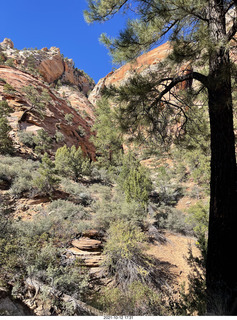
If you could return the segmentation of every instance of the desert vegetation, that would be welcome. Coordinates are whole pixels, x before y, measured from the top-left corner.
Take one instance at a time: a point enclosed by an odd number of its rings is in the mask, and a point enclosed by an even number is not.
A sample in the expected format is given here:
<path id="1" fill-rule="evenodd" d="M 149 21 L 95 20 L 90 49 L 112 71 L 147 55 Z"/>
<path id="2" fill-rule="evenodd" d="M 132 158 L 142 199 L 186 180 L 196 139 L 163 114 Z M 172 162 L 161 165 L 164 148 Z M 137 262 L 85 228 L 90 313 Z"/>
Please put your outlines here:
<path id="1" fill-rule="evenodd" d="M 101 40 L 109 50 L 115 63 L 131 62 L 166 36 L 170 39 L 167 56 L 147 70 L 132 73 L 119 84 L 107 84 L 108 76 L 96 91 L 97 104 L 88 113 L 84 105 L 88 95 L 87 89 L 94 87 L 94 81 L 81 70 L 74 68 L 73 60 L 63 57 L 57 48 L 22 50 L 25 66 L 19 64 L 14 59 L 19 52 L 11 47 L 10 56 L 0 47 L 0 62 L 8 73 L 17 68 L 29 79 L 34 79 L 34 85 L 23 86 L 1 79 L 0 128 L 0 291 L 24 303 L 37 315 L 117 315 L 139 316 L 236 315 L 236 272 L 233 261 L 233 245 L 236 241 L 236 157 L 235 153 L 236 99 L 236 69 L 230 53 L 237 29 L 236 14 L 227 23 L 227 16 L 235 6 L 235 1 L 160 1 L 152 0 L 142 1 L 88 0 L 88 8 L 84 16 L 89 23 L 106 21 L 122 10 L 125 16 L 132 9 L 133 15 L 116 39 L 103 34 Z M 65 70 L 61 75 L 50 83 L 43 82 L 37 70 L 41 58 L 47 57 L 58 53 Z M 6 309 L 0 309 L 0 315 L 15 315 Z M 71 84 L 65 74 L 67 67 L 73 77 Z M 81 76 L 87 83 L 72 84 Z M 73 100 L 65 100 L 74 92 Z M 81 96 L 74 95 L 79 89 Z M 52 122 L 51 114 L 57 121 Z"/>
<path id="2" fill-rule="evenodd" d="M 42 131 L 38 135 L 22 134 L 20 138 L 23 143 L 36 152 L 38 160 L 27 160 L 15 155 L 0 155 L 0 186 L 6 191 L 2 194 L 1 217 L 1 286 L 7 286 L 11 282 L 13 295 L 18 298 L 24 295 L 26 279 L 32 279 L 85 302 L 104 312 L 111 314 L 146 315 L 167 315 L 195 313 L 204 309 L 199 306 L 193 308 L 194 302 L 188 298 L 180 285 L 180 300 L 172 294 L 172 285 L 167 274 L 160 270 L 158 261 L 146 253 L 151 240 L 159 242 L 166 241 L 163 233 L 168 231 L 188 236 L 196 237 L 204 260 L 206 256 L 207 220 L 206 181 L 200 180 L 194 184 L 198 189 L 198 197 L 193 196 L 197 203 L 186 210 L 179 210 L 175 207 L 181 198 L 190 194 L 186 189 L 187 181 L 195 181 L 195 169 L 186 161 L 177 156 L 179 144 L 172 151 L 172 165 L 165 164 L 163 156 L 155 158 L 157 166 L 150 168 L 141 163 L 147 159 L 141 150 L 137 155 L 132 149 L 124 154 L 119 147 L 109 158 L 107 153 L 100 153 L 98 161 L 92 162 L 85 156 L 80 148 L 63 146 L 53 154 L 46 134 Z M 99 285 L 99 294 L 89 275 L 90 268 L 84 266 L 80 257 L 70 255 L 68 251 L 73 241 L 92 229 L 98 230 L 105 240 L 100 265 L 101 272 L 106 279 L 110 279 L 112 286 Z M 73 315 L 78 312 L 73 306 L 62 301 L 56 304 L 50 294 L 41 292 L 37 297 L 44 307 L 43 314 L 47 314 L 47 302 L 51 301 L 51 314 Z M 194 292 L 191 298 L 195 301 L 205 290 L 205 282 L 203 270 L 198 269 L 202 281 L 190 286 Z M 18 207 L 17 203 L 22 199 L 26 202 L 36 199 L 45 199 L 43 206 L 41 201 L 33 207 L 29 205 Z M 201 261 L 197 262 L 190 251 L 190 264 L 195 268 L 200 268 Z M 93 139 L 99 146 L 104 140 L 99 133 Z M 187 147 L 187 153 L 182 155 L 189 160 L 191 151 Z M 101 123 L 99 117 L 96 123 L 99 132 Z M 199 154 L 197 161 L 203 161 L 204 155 Z"/>

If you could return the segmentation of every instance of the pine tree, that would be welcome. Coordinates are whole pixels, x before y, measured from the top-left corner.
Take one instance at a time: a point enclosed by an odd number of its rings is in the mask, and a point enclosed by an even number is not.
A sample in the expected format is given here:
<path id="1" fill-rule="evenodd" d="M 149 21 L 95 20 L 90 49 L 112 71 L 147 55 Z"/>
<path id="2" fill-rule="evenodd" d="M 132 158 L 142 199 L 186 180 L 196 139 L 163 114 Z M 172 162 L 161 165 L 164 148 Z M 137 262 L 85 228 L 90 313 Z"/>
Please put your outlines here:
<path id="1" fill-rule="evenodd" d="M 114 112 L 111 108 L 107 99 L 102 99 L 97 103 L 96 114 L 96 119 L 93 128 L 96 132 L 96 136 L 91 138 L 91 139 L 95 146 L 98 154 L 98 161 L 101 162 L 104 166 L 115 165 L 120 157 L 122 150 L 122 139 L 121 135 L 117 129 L 116 131 L 116 121 L 115 117 Z"/>
<path id="2" fill-rule="evenodd" d="M 10 109 L 6 101 L 0 101 L 0 153 L 4 154 L 13 152 L 13 144 L 11 138 L 9 137 L 9 133 L 12 129 L 9 124 L 7 118 L 7 117 L 10 113 Z"/>
<path id="3" fill-rule="evenodd" d="M 42 158 L 40 166 L 38 170 L 38 174 L 34 180 L 33 182 L 34 186 L 42 192 L 46 194 L 51 195 L 55 188 L 58 184 L 60 180 L 56 175 L 56 171 L 54 162 L 50 159 L 48 154 L 46 153 L 45 153 Z"/>
<path id="4" fill-rule="evenodd" d="M 142 125 L 149 124 L 149 133 L 161 133 L 165 139 L 168 135 L 167 124 L 177 123 L 183 131 L 187 118 L 186 111 L 191 102 L 184 99 L 177 89 L 177 85 L 181 83 L 190 86 L 191 82 L 197 88 L 196 82 L 201 84 L 194 94 L 201 91 L 205 88 L 207 92 L 211 137 L 211 156 L 210 211 L 208 245 L 206 271 L 207 287 L 207 309 L 208 313 L 237 314 L 235 303 L 237 296 L 237 275 L 234 260 L 233 247 L 237 242 L 237 213 L 235 140 L 233 125 L 233 110 L 231 77 L 233 72 L 230 57 L 230 48 L 237 30 L 236 4 L 235 0 L 139 0 L 88 0 L 89 10 L 85 12 L 87 21 L 106 21 L 119 12 L 130 14 L 126 27 L 115 40 L 103 35 L 102 40 L 107 46 L 115 61 L 119 63 L 133 59 L 159 42 L 163 36 L 169 36 L 173 50 L 166 61 L 160 63 L 159 70 L 145 78 L 141 76 L 133 79 L 125 86 L 114 91 L 114 95 L 118 96 L 122 106 L 122 113 L 127 125 L 133 121 L 138 123 L 134 130 L 138 130 Z M 177 73 L 177 63 L 189 65 L 183 73 Z"/>
<path id="5" fill-rule="evenodd" d="M 20 120 L 24 120 L 24 118 L 27 112 L 34 111 L 35 111 L 40 114 L 40 115 L 43 119 L 45 110 L 51 98 L 47 90 L 48 89 L 39 90 L 33 86 L 29 85 L 24 87 L 23 90 L 26 96 L 26 98 L 29 102 L 31 106 L 31 107 L 24 112 Z"/>
<path id="6" fill-rule="evenodd" d="M 70 148 L 65 145 L 62 147 L 57 149 L 55 156 L 55 166 L 58 173 L 64 176 L 68 176 L 75 180 L 76 181 L 83 175 L 89 175 L 90 173 L 90 163 L 89 159 L 85 157 L 81 148 L 80 147 L 76 148 L 77 147 L 73 146 Z"/>
<path id="7" fill-rule="evenodd" d="M 152 189 L 152 183 L 147 170 L 135 159 L 131 153 L 127 154 L 129 155 L 124 156 L 123 163 L 120 174 L 118 178 L 118 182 L 125 195 L 126 201 L 129 202 L 133 199 L 145 207 L 147 205 L 149 198 L 149 194 Z"/>

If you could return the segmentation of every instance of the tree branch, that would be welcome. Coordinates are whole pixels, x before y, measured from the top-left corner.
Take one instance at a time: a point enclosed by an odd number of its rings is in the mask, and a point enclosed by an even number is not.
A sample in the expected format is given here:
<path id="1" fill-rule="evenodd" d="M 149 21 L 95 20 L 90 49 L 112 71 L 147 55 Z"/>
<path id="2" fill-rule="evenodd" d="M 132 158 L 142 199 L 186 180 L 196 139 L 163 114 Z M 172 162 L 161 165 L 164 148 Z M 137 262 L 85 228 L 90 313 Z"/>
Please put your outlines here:
<path id="1" fill-rule="evenodd" d="M 117 0 L 113 5 L 112 4 L 110 9 L 109 7 L 103 15 L 98 12 L 99 11 L 98 8 L 100 8 L 101 3 L 95 4 L 93 4 L 92 0 L 90 0 L 89 5 L 89 6 L 91 10 L 90 12 L 86 10 L 85 11 L 86 14 L 92 18 L 93 22 L 96 21 L 104 21 L 109 19 L 109 18 L 114 16 L 117 12 L 121 10 L 121 8 L 129 1 L 127 0 L 123 0 L 121 4 L 118 5 Z"/>
<path id="2" fill-rule="evenodd" d="M 237 2 L 236 0 L 232 0 L 234 1 L 231 1 L 225 9 L 224 12 L 225 15 Z"/>
<path id="3" fill-rule="evenodd" d="M 174 87 L 179 83 L 184 81 L 193 79 L 197 80 L 203 84 L 204 86 L 208 87 L 208 77 L 207 77 L 204 75 L 197 72 L 191 72 L 191 73 L 184 75 L 175 77 L 170 83 L 160 94 L 157 98 L 157 99 L 155 100 L 160 101 L 163 96 L 167 93 Z"/>
<path id="4" fill-rule="evenodd" d="M 164 90 L 162 90 L 158 96 L 151 104 L 149 108 L 149 110 L 153 108 L 156 105 L 161 102 L 162 98 L 169 92 L 170 92 L 172 88 L 173 88 L 179 83 L 184 81 L 193 79 L 197 80 L 202 83 L 205 87 L 208 87 L 208 77 L 204 75 L 197 72 L 192 72 L 190 73 L 185 75 L 174 77 L 170 83 L 166 86 Z M 159 83 L 160 85 L 162 84 L 160 83 Z"/>
<path id="5" fill-rule="evenodd" d="M 232 38 L 233 40 L 233 38 L 237 31 L 237 21 L 236 17 L 234 18 L 233 19 L 233 23 L 231 28 L 227 34 L 227 39 L 228 43 Z"/>

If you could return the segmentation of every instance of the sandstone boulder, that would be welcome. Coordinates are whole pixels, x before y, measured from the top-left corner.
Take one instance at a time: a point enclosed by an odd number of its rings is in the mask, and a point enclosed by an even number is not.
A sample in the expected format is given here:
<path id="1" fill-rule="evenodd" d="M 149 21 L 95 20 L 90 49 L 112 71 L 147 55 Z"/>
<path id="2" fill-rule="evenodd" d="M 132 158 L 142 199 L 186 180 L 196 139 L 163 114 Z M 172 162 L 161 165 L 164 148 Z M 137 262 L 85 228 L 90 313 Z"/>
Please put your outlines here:
<path id="1" fill-rule="evenodd" d="M 100 237 L 102 236 L 101 232 L 95 229 L 90 229 L 92 230 L 87 230 L 83 232 L 83 237 L 93 238 L 96 237 Z"/>
<path id="2" fill-rule="evenodd" d="M 101 256 L 92 256 L 94 257 L 89 257 L 82 260 L 84 261 L 80 264 L 83 266 L 90 267 L 90 268 L 95 267 L 99 267 L 102 261 L 103 261 L 103 257 Z"/>
<path id="3" fill-rule="evenodd" d="M 46 59 L 42 60 L 42 61 L 38 67 L 38 70 L 43 77 L 46 82 L 51 83 L 61 77 L 64 71 L 64 65 L 60 52 L 53 55 Z"/>
<path id="4" fill-rule="evenodd" d="M 101 241 L 93 239 L 91 239 L 86 237 L 82 237 L 79 239 L 73 240 L 72 243 L 73 246 L 81 250 L 91 250 L 100 249 L 102 244 Z"/>
<path id="5" fill-rule="evenodd" d="M 101 253 L 98 251 L 89 251 L 81 250 L 75 247 L 70 248 L 68 250 L 69 252 L 74 254 L 75 255 L 82 257 L 91 256 L 99 256 Z"/>
<path id="6" fill-rule="evenodd" d="M 101 267 L 91 267 L 89 271 L 90 278 L 93 279 L 101 278 L 103 271 Z"/>

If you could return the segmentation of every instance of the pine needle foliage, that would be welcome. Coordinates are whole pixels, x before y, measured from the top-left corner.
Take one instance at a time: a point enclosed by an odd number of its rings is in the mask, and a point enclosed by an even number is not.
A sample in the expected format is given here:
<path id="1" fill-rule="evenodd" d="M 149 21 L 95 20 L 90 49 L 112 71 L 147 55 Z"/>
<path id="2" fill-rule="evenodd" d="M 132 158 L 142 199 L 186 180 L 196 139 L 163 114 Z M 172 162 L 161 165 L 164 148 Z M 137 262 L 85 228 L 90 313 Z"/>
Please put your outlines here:
<path id="1" fill-rule="evenodd" d="M 147 169 L 140 164 L 133 156 L 130 152 L 128 155 L 124 156 L 123 164 L 121 168 L 121 171 L 118 178 L 118 183 L 125 195 L 126 202 L 129 202 L 133 200 L 138 202 L 143 206 L 147 205 L 149 198 L 150 191 L 152 190 L 152 183 Z"/>
<path id="2" fill-rule="evenodd" d="M 30 108 L 25 111 L 28 112 L 32 110 L 32 111 L 36 111 L 42 118 L 44 118 L 45 110 L 51 100 L 51 98 L 47 90 L 48 89 L 40 89 L 40 90 L 35 87 L 31 85 L 23 87 L 25 88 L 22 89 L 26 96 L 26 98 L 29 102 L 31 106 Z"/>
<path id="3" fill-rule="evenodd" d="M 57 149 L 55 156 L 55 167 L 59 174 L 63 176 L 70 177 L 76 181 L 77 180 L 84 175 L 89 175 L 90 173 L 91 168 L 90 167 L 90 163 L 89 159 L 85 157 L 81 148 L 80 147 L 76 148 L 77 147 L 73 146 L 70 148 L 65 145 L 62 147 Z"/>
<path id="4" fill-rule="evenodd" d="M 9 153 L 9 154 L 13 152 L 13 143 L 9 135 L 9 134 L 12 129 L 10 125 L 9 124 L 7 117 L 10 114 L 11 110 L 6 101 L 0 101 L 0 152 L 1 154 L 5 154 Z"/>
<path id="5" fill-rule="evenodd" d="M 58 184 L 60 180 L 56 175 L 56 171 L 54 162 L 50 159 L 47 153 L 46 152 L 42 158 L 41 163 L 38 170 L 37 175 L 34 179 L 33 182 L 34 186 L 41 192 L 50 195 Z"/>
<path id="6" fill-rule="evenodd" d="M 91 139 L 95 146 L 97 151 L 99 163 L 105 167 L 109 167 L 111 165 L 117 165 L 120 160 L 122 151 L 122 145 L 123 141 L 121 133 L 116 129 L 118 125 L 116 121 L 115 112 L 109 104 L 109 102 L 106 98 L 102 98 L 97 104 L 96 113 L 96 118 L 95 123 L 93 127 L 96 133 L 95 138 L 94 135 Z"/>

